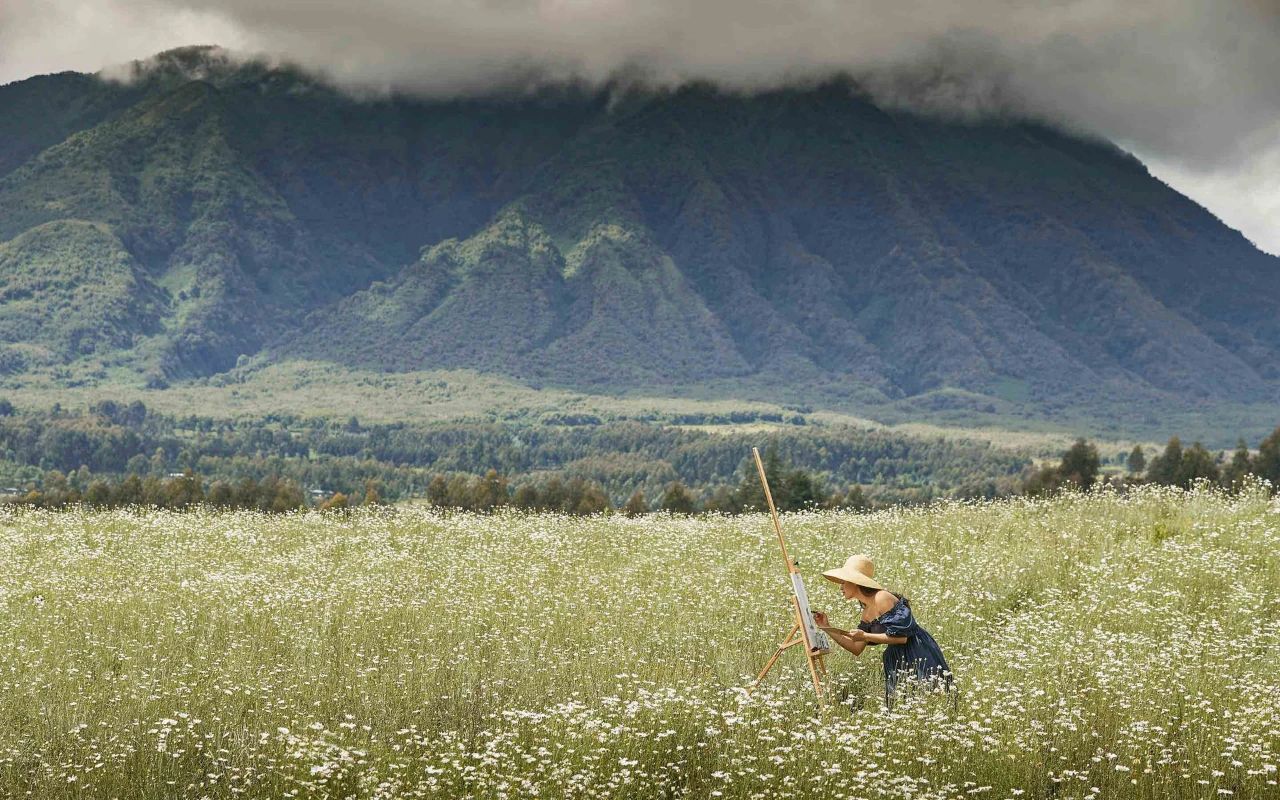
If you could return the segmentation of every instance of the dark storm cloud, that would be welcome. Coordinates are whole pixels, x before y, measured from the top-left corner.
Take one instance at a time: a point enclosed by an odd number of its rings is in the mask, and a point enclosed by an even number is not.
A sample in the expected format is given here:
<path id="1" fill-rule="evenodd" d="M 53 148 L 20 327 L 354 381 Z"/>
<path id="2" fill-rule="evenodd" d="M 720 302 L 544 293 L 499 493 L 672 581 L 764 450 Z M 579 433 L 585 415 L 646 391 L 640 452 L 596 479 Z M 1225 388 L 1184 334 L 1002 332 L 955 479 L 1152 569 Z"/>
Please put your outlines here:
<path id="1" fill-rule="evenodd" d="M 1246 177 L 1253 164 L 1274 164 L 1280 141 L 1280 0 L 1062 0 L 1055 2 L 872 0 L 486 0 L 478 2 L 427 0 L 104 0 L 6 0 L 0 7 L 0 81 L 57 68 L 93 68 L 180 44 L 216 42 L 246 53 L 268 53 L 324 73 L 337 83 L 363 91 L 399 90 L 433 95 L 478 92 L 519 79 L 608 81 L 623 73 L 663 85 L 700 78 L 745 91 L 814 80 L 841 71 L 860 79 L 881 102 L 951 114 L 1029 116 L 1112 139 L 1190 180 L 1227 174 Z M 1254 178 L 1259 196 L 1280 197 L 1280 175 Z"/>

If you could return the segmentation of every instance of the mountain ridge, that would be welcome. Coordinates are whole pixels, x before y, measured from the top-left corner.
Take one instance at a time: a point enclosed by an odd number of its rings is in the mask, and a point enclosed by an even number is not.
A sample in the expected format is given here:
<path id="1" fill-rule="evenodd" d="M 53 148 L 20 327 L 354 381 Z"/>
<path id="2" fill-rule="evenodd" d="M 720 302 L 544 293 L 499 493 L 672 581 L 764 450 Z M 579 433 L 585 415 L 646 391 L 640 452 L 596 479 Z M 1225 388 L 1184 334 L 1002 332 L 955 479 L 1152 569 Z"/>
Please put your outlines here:
<path id="1" fill-rule="evenodd" d="M 42 97 L 73 97 L 75 109 L 30 128 L 0 155 L 0 354 L 9 374 L 74 366 L 183 380 L 216 374 L 242 363 L 297 358 L 392 370 L 469 368 L 596 391 L 731 385 L 779 374 L 823 403 L 893 403 L 954 389 L 994 403 L 1051 413 L 1056 408 L 1275 402 L 1280 393 L 1280 259 L 1262 253 L 1203 209 L 1155 180 L 1137 160 L 1112 146 L 1021 121 L 958 123 L 877 108 L 846 81 L 741 97 L 701 85 L 660 92 L 599 93 L 575 89 L 516 99 L 352 99 L 292 70 L 210 61 L 182 52 L 126 85 L 66 74 L 0 87 L 0 112 L 38 108 Z M 21 302 L 64 307 L 67 299 L 45 285 L 83 283 L 104 264 L 127 286 L 120 316 L 87 321 L 113 331 L 101 337 L 20 332 Z M 52 266 L 27 253 L 33 232 L 55 222 L 78 244 Z"/>

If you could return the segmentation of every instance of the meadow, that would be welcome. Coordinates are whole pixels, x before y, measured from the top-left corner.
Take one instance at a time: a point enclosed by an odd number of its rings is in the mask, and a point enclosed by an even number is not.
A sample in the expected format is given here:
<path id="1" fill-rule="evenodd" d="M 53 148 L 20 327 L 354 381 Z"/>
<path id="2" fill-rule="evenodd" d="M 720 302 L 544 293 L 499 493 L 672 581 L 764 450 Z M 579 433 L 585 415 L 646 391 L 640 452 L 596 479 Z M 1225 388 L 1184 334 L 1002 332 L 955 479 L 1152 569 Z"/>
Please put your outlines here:
<path id="1" fill-rule="evenodd" d="M 786 515 L 783 524 L 815 605 L 849 628 L 857 614 L 818 573 L 857 551 L 873 555 L 882 581 L 908 594 L 918 619 L 938 639 L 957 677 L 957 696 L 912 695 L 885 710 L 878 648 L 857 659 L 839 650 L 829 658 L 831 707 L 820 711 L 796 651 L 752 697 L 743 692 L 789 625 L 783 567 L 767 517 L 599 517 L 442 515 L 429 509 L 399 508 L 267 516 L 245 512 L 0 512 L 0 796 L 37 798 L 312 797 L 1137 798 L 1276 797 L 1280 741 L 1280 503 L 1258 486 L 1238 496 L 1147 487 L 1123 496 L 1107 493 L 898 509 L 863 515 L 832 512 Z"/>

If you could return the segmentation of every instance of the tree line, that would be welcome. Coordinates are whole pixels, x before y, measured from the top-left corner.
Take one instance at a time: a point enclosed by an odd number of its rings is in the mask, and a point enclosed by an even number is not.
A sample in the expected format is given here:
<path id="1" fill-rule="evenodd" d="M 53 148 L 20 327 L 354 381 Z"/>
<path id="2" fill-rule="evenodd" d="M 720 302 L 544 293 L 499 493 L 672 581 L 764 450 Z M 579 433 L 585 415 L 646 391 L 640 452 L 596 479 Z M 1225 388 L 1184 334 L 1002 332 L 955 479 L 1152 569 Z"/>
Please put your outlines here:
<path id="1" fill-rule="evenodd" d="M 202 506 L 220 509 L 243 509 L 280 513 L 311 507 L 331 510 L 384 503 L 377 480 L 367 481 L 362 495 L 339 492 L 310 496 L 296 482 L 277 476 L 209 481 L 189 469 L 163 478 L 130 474 L 118 480 L 92 477 L 80 472 L 67 475 L 55 470 L 45 475 L 39 488 L 33 487 L 7 499 L 13 506 L 54 509 L 82 506 L 91 508 L 148 507 L 178 510 Z M 767 509 L 763 491 L 754 469 L 745 471 L 737 486 L 720 486 L 704 501 L 680 481 L 671 482 L 652 502 L 638 489 L 623 503 L 614 506 L 601 484 L 577 476 L 564 480 L 555 475 L 543 481 L 525 481 L 513 486 L 507 477 L 490 468 L 484 475 L 436 474 L 427 485 L 424 498 L 434 507 L 482 513 L 508 508 L 524 511 L 586 515 L 619 512 L 632 517 L 658 511 L 676 514 L 715 513 L 735 514 Z M 775 448 L 770 447 L 763 458 L 776 508 L 782 512 L 831 507 L 864 511 L 872 507 L 859 485 L 829 494 L 821 482 L 803 469 L 786 467 Z"/>
<path id="2" fill-rule="evenodd" d="M 1042 495 L 1060 491 L 1091 489 L 1104 483 L 1118 489 L 1147 483 L 1189 488 L 1203 481 L 1237 491 L 1251 475 L 1280 490 L 1280 426 L 1262 441 L 1254 454 L 1242 439 L 1229 457 L 1225 453 L 1213 454 L 1197 441 L 1187 448 L 1177 436 L 1149 461 L 1141 444 L 1120 456 L 1127 474 L 1105 476 L 1097 445 L 1080 438 L 1063 453 L 1058 463 L 1026 470 L 1015 490 L 1001 494 Z M 542 488 L 527 484 L 507 494 L 505 479 L 493 470 L 482 478 L 436 476 L 427 497 L 434 506 L 485 512 L 509 505 L 524 510 L 558 511 L 564 513 L 596 513 L 610 510 L 601 491 L 590 495 L 593 485 L 575 478 L 568 486 L 553 478 Z M 744 466 L 738 484 L 718 486 L 701 498 L 679 481 L 673 481 L 652 501 L 639 490 L 615 510 L 631 516 L 657 511 L 679 514 L 712 513 L 737 514 L 767 509 L 762 485 L 753 466 Z M 871 510 L 877 506 L 857 484 L 833 492 L 811 472 L 785 464 L 775 447 L 769 447 L 762 458 L 775 506 L 780 512 L 823 509 Z"/>
<path id="3" fill-rule="evenodd" d="M 55 406 L 46 412 L 19 412 L 0 399 L 0 491 L 11 502 L 56 509 L 74 505 L 180 508 L 192 505 L 284 511 L 308 507 L 338 508 L 418 497 L 440 508 L 485 512 L 505 507 L 570 514 L 671 512 L 734 514 L 765 509 L 764 496 L 748 453 L 753 438 L 631 424 L 600 425 L 591 428 L 466 426 L 420 429 L 402 424 L 363 426 L 356 418 L 340 421 L 273 415 L 250 422 L 158 415 L 139 403 L 101 402 L 78 414 Z M 1280 427 L 1251 451 L 1242 440 L 1232 454 L 1210 452 L 1198 442 L 1186 447 L 1177 436 L 1149 460 L 1142 446 L 1111 456 L 1112 472 L 1106 475 L 1096 446 L 1080 439 L 1056 463 L 1036 468 L 1029 459 L 971 443 L 908 440 L 878 432 L 797 428 L 772 436 L 763 456 L 774 499 L 779 511 L 826 508 L 864 509 L 950 497 L 973 498 L 1087 489 L 1103 481 L 1120 487 L 1145 482 L 1187 487 L 1202 479 L 1234 489 L 1250 474 L 1280 486 Z M 966 456 L 975 462 L 970 472 L 962 466 Z"/>
<path id="4" fill-rule="evenodd" d="M 1199 483 L 1213 484 L 1228 490 L 1238 489 L 1250 477 L 1268 481 L 1274 489 L 1280 489 L 1280 426 L 1261 441 L 1255 454 L 1241 438 L 1230 456 L 1223 452 L 1214 454 L 1197 441 L 1186 447 L 1178 436 L 1170 438 L 1162 451 L 1149 460 L 1142 445 L 1136 445 L 1123 459 L 1126 474 L 1107 477 L 1102 474 L 1102 460 L 1096 446 L 1083 439 L 1077 440 L 1063 455 L 1058 464 L 1045 466 L 1030 473 L 1023 485 L 1023 494 L 1036 495 L 1067 489 L 1089 490 L 1104 480 L 1118 487 L 1145 483 L 1190 488 Z"/>
<path id="5" fill-rule="evenodd" d="M 567 426 L 556 424 L 472 424 L 417 426 L 406 423 L 368 425 L 354 418 L 340 420 L 273 413 L 252 421 L 160 414 L 140 403 L 97 402 L 87 409 L 16 410 L 0 401 L 0 489 L 41 489 L 41 476 L 56 470 L 83 487 L 97 478 L 116 482 L 128 475 L 162 478 L 188 470 L 214 481 L 288 479 L 308 492 L 362 498 L 366 482 L 376 481 L 387 501 L 422 497 L 435 475 L 481 477 L 491 469 L 506 477 L 513 490 L 526 483 L 541 492 L 552 475 L 565 484 L 575 478 L 602 488 L 611 506 L 621 507 L 638 491 L 656 504 L 674 483 L 687 488 L 701 505 L 733 506 L 726 487 L 734 485 L 751 446 L 759 443 L 758 437 L 742 433 L 714 433 L 630 422 Z M 946 496 L 990 496 L 1011 491 L 1030 459 L 983 443 L 909 437 L 876 430 L 784 426 L 770 436 L 782 460 L 803 467 L 819 482 L 836 487 L 861 486 L 872 501 L 883 503 L 913 503 Z"/>
<path id="6" fill-rule="evenodd" d="M 297 484 L 289 480 L 271 477 L 261 481 L 248 477 L 235 481 L 213 481 L 208 483 L 191 470 L 164 478 L 130 474 L 118 480 L 96 478 L 82 486 L 56 469 L 45 475 L 41 486 L 18 494 L 8 500 L 11 505 L 50 509 L 62 509 L 79 506 L 94 508 L 144 507 L 180 510 L 200 506 L 222 509 L 244 509 L 278 513 L 301 509 L 307 506 L 305 494 Z"/>
<path id="7" fill-rule="evenodd" d="M 563 480 L 555 476 L 541 482 L 525 482 L 513 487 L 495 470 L 489 470 L 484 476 L 436 475 L 427 487 L 426 498 L 433 506 L 478 512 L 489 512 L 505 506 L 527 511 L 545 511 L 569 514 L 591 514 L 618 511 L 630 517 L 657 511 L 676 514 L 715 513 L 734 514 L 764 510 L 767 504 L 754 466 L 743 467 L 741 480 L 735 485 L 720 485 L 703 497 L 680 481 L 673 481 L 652 498 L 637 489 L 625 502 L 614 506 L 600 484 L 578 477 Z M 762 459 L 776 508 L 781 512 L 823 508 L 865 510 L 873 507 L 860 486 L 854 485 L 843 490 L 829 491 L 823 482 L 805 470 L 786 465 L 775 447 L 768 447 Z"/>

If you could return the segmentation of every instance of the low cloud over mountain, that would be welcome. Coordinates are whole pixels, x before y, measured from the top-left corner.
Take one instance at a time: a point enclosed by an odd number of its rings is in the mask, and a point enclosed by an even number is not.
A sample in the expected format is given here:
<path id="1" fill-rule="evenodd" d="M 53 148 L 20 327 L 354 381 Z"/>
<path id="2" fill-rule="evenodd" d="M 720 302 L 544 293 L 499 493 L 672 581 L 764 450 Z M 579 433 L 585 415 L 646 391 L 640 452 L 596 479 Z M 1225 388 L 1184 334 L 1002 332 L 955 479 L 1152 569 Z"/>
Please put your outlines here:
<path id="1" fill-rule="evenodd" d="M 1275 0 L 1133 0 L 1123 3 L 1089 0 L 1013 4 L 1000 0 L 959 3 L 789 0 L 774 3 L 727 0 L 490 0 L 486 2 L 305 0 L 12 0 L 0 7 L 0 81 L 68 68 L 93 69 L 178 45 L 207 42 L 295 62 L 352 89 L 452 96 L 568 79 L 599 83 L 623 78 L 670 85 L 699 79 L 746 91 L 802 84 L 844 71 L 873 89 L 878 102 L 965 116 L 1013 114 L 1108 138 L 1155 162 L 1165 176 L 1210 203 L 1268 249 L 1280 249 L 1280 233 L 1264 215 L 1280 201 L 1280 176 L 1265 167 L 1280 158 L 1280 3 Z"/>

